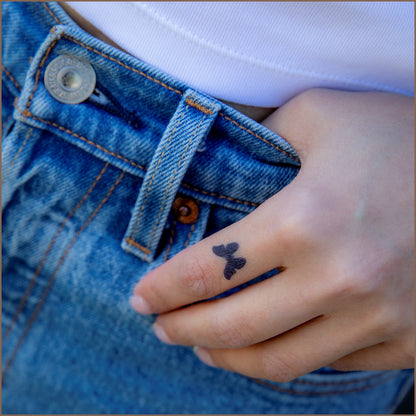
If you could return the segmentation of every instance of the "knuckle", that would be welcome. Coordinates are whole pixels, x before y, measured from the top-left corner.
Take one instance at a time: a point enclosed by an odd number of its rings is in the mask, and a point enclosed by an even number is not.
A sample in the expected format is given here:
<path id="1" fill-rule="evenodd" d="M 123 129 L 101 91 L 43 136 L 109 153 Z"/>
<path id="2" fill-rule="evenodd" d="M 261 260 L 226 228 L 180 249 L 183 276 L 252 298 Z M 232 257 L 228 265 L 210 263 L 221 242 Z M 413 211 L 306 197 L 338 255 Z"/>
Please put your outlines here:
<path id="1" fill-rule="evenodd" d="M 187 259 L 182 263 L 181 272 L 182 288 L 194 298 L 199 299 L 205 299 L 216 295 L 214 274 L 212 269 L 208 263 L 203 263 L 196 255 L 192 254 L 193 255 L 188 255 Z"/>
<path id="2" fill-rule="evenodd" d="M 378 292 L 380 277 L 383 272 L 372 262 L 369 264 L 368 260 L 363 261 L 358 255 L 354 255 L 354 253 L 340 255 L 337 259 L 331 273 L 333 282 L 332 281 L 333 294 L 340 298 L 350 298 L 363 299 Z"/>
<path id="3" fill-rule="evenodd" d="M 320 226 L 318 222 L 319 216 L 313 214 L 320 209 L 317 205 L 316 198 L 312 196 L 307 192 L 303 192 L 302 195 L 298 195 L 295 205 L 289 208 L 285 217 L 285 221 L 278 223 L 279 229 L 275 231 L 281 236 L 281 238 L 288 249 L 292 248 L 298 251 L 300 247 L 307 248 L 316 243 L 322 233 L 317 231 Z"/>
<path id="4" fill-rule="evenodd" d="M 405 314 L 398 305 L 393 305 L 388 302 L 384 302 L 372 311 L 371 317 L 369 319 L 369 326 L 371 333 L 371 335 L 382 340 L 386 337 L 386 333 L 389 333 L 390 336 L 394 335 L 395 336 L 399 334 L 403 331 L 405 324 L 403 323 L 407 320 L 405 318 Z"/>

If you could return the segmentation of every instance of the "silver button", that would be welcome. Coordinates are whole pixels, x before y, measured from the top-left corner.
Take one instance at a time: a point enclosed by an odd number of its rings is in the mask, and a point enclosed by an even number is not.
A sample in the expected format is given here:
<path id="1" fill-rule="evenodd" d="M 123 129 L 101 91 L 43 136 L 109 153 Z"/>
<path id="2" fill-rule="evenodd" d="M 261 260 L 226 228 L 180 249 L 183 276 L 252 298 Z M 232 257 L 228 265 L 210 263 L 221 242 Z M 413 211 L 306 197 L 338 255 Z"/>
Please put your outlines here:
<path id="1" fill-rule="evenodd" d="M 96 81 L 95 73 L 91 65 L 87 62 L 78 58 L 68 55 L 61 55 L 49 63 L 46 69 L 44 80 L 46 88 L 51 95 L 60 102 L 68 104 L 76 104 L 86 100 L 91 95 L 94 90 Z"/>

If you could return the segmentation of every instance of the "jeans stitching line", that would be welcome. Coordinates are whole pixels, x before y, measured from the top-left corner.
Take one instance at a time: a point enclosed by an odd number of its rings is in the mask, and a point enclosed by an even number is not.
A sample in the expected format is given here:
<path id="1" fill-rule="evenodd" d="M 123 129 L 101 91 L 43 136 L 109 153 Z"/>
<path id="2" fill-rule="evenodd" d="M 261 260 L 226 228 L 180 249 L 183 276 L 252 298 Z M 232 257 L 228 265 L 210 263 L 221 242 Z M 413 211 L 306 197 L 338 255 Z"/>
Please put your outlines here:
<path id="1" fill-rule="evenodd" d="M 123 67 L 141 75 L 146 78 L 156 83 L 161 85 L 167 89 L 182 95 L 184 94 L 182 92 L 150 76 L 145 73 L 130 66 L 104 53 L 100 52 L 100 51 L 81 42 L 76 40 L 69 36 L 63 33 L 62 37 L 66 38 L 71 41 L 87 49 L 96 53 L 101 56 L 110 60 L 117 63 Z"/>
<path id="2" fill-rule="evenodd" d="M 213 113 L 212 108 L 213 106 L 209 109 L 199 104 L 191 98 L 189 97 L 184 101 L 188 104 L 192 107 L 193 107 L 208 115 L 212 115 Z"/>
<path id="3" fill-rule="evenodd" d="M 122 171 L 118 178 L 90 216 L 84 223 L 70 242 L 60 259 L 45 289 L 42 294 L 42 296 L 27 323 L 25 328 L 4 368 L 3 375 L 3 382 L 12 364 L 17 353 L 29 331 L 36 319 L 47 297 L 58 272 L 73 245 L 79 236 L 100 210 L 107 201 L 114 190 L 123 178 L 125 171 Z"/>
<path id="4" fill-rule="evenodd" d="M 126 158 L 121 155 L 117 154 L 86 138 L 62 126 L 50 121 L 39 118 L 31 114 L 26 117 L 31 118 L 37 121 L 51 125 L 56 128 L 69 134 L 91 145 L 112 156 L 122 160 L 146 172 L 146 168 Z M 25 114 L 20 109 L 16 107 L 19 112 L 23 115 Z"/>
<path id="5" fill-rule="evenodd" d="M 6 125 L 11 119 L 13 115 L 9 115 L 5 121 L 3 122 L 2 127 L 2 134 L 4 130 Z"/>
<path id="6" fill-rule="evenodd" d="M 121 155 L 117 154 L 86 138 L 77 134 L 68 129 L 53 122 L 48 121 L 32 115 L 32 113 L 26 117 L 40 122 L 50 125 L 75 137 L 95 147 L 108 154 L 144 171 L 146 171 L 146 168 L 126 158 Z M 188 188 L 197 192 L 201 192 L 203 194 L 211 196 L 229 200 L 237 203 L 257 207 L 260 205 L 258 204 L 241 200 L 227 196 L 222 195 L 217 193 L 209 192 L 187 184 L 183 183 L 180 185 Z M 24 113 L 16 106 L 14 107 L 23 115 Z"/>
<path id="7" fill-rule="evenodd" d="M 81 206 L 100 180 L 108 167 L 109 163 L 107 162 L 104 167 L 101 171 L 85 194 L 77 204 L 71 211 L 60 225 L 57 231 L 51 240 L 36 270 L 30 281 L 29 285 L 23 297 L 20 302 L 18 307 L 9 324 L 6 330 L 3 340 L 5 341 L 10 333 L 12 328 L 25 305 L 30 294 L 33 289 L 37 279 L 50 252 L 52 248 L 64 227 L 69 220 Z"/>
<path id="8" fill-rule="evenodd" d="M 187 247 L 191 238 L 191 236 L 195 228 L 196 223 L 195 223 L 193 224 L 192 224 L 191 228 L 188 234 L 187 239 L 184 245 L 184 248 L 188 248 Z"/>
<path id="9" fill-rule="evenodd" d="M 31 105 L 33 98 L 38 86 L 39 82 L 40 74 L 41 70 L 45 63 L 49 55 L 53 48 L 56 44 L 60 38 L 56 38 L 51 44 L 48 48 L 45 54 L 40 63 L 37 71 L 35 77 L 35 83 L 34 88 L 32 92 L 26 105 L 26 109 L 23 114 L 25 116 L 30 115 L 30 111 L 29 109 Z M 50 34 L 54 32 L 56 28 L 54 27 L 50 32 Z"/>
<path id="10" fill-rule="evenodd" d="M 97 54 L 114 62 L 116 62 L 123 67 L 141 75 L 146 78 L 158 84 L 171 91 L 175 92 L 180 95 L 184 93 L 150 76 L 143 72 L 123 63 L 117 59 L 110 56 L 101 52 L 96 49 L 89 46 L 81 42 L 74 39 L 68 35 L 62 34 L 61 38 L 63 37 Z M 289 153 L 282 149 L 278 146 L 270 142 L 266 139 L 262 137 L 230 118 L 226 116 L 221 112 L 218 114 L 224 118 L 224 119 L 233 123 L 233 124 L 257 138 L 268 144 L 280 152 L 285 154 L 289 157 L 299 162 L 300 162 L 299 158 L 293 156 Z"/>
<path id="11" fill-rule="evenodd" d="M 44 3 L 42 3 L 44 7 L 45 7 L 48 12 L 54 19 L 58 24 L 62 24 L 62 23 L 58 17 L 50 10 L 49 6 L 47 6 L 47 4 L 43 2 Z"/>
<path id="12" fill-rule="evenodd" d="M 25 138 L 23 142 L 19 148 L 13 159 L 10 164 L 6 172 L 5 173 L 5 177 L 9 173 L 13 165 L 19 156 L 23 149 L 27 143 L 30 136 L 33 131 L 33 128 L 30 128 L 28 132 L 25 137 Z"/>
<path id="13" fill-rule="evenodd" d="M 133 240 L 129 237 L 127 237 L 126 240 L 127 243 L 134 246 L 147 254 L 149 254 L 152 252 L 149 249 L 141 245 L 135 241 Z"/>
<path id="14" fill-rule="evenodd" d="M 208 195 L 221 198 L 221 199 L 225 199 L 242 204 L 249 205 L 254 207 L 258 207 L 260 205 L 258 204 L 247 201 L 245 201 L 241 200 L 215 193 L 206 191 L 192 186 L 184 183 L 181 184 L 181 185 L 192 190 Z"/>
<path id="15" fill-rule="evenodd" d="M 148 196 L 150 192 L 150 189 L 161 162 L 165 155 L 165 153 L 170 143 L 176 132 L 178 126 L 182 120 L 189 106 L 188 104 L 185 109 L 178 115 L 178 119 L 169 137 L 159 158 L 154 171 L 147 187 L 146 192 L 140 213 L 132 233 L 130 236 L 131 239 L 134 240 L 138 227 L 146 205 Z M 147 245 L 147 250 L 149 247 Z M 179 117 L 180 114 L 180 119 Z"/>
<path id="16" fill-rule="evenodd" d="M 7 70 L 3 64 L 1 65 L 4 72 L 9 78 L 19 91 L 23 90 L 22 89 L 22 88 L 17 81 L 10 72 L 10 71 Z"/>
<path id="17" fill-rule="evenodd" d="M 150 248 L 151 243 L 156 229 L 160 219 L 168 194 L 181 163 L 187 152 L 202 123 L 206 117 L 207 114 L 205 113 L 189 140 L 185 149 L 178 163 L 174 172 L 171 177 L 168 187 L 165 192 L 164 198 L 161 205 L 158 215 L 157 219 L 154 226 L 148 243 L 146 248 Z M 215 103 L 213 101 L 211 108 L 211 110 Z"/>
<path id="18" fill-rule="evenodd" d="M 257 138 L 268 144 L 277 150 L 291 158 L 299 162 L 300 162 L 299 158 L 298 158 L 294 156 L 282 149 L 278 146 L 268 141 L 264 138 L 260 136 L 252 131 L 237 123 L 237 122 L 230 118 L 220 113 L 225 119 L 235 124 L 243 130 L 246 131 Z"/>

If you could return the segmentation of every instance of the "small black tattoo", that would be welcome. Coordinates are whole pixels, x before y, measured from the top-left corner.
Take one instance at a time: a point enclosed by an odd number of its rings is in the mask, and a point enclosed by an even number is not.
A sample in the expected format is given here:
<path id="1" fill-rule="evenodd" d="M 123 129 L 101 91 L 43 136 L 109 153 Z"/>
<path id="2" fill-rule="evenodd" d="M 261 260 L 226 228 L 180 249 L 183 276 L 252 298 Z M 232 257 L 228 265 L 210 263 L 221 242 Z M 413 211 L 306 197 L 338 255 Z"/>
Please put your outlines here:
<path id="1" fill-rule="evenodd" d="M 218 256 L 225 258 L 227 262 L 224 269 L 224 277 L 228 280 L 230 280 L 232 276 L 236 273 L 236 269 L 241 269 L 246 263 L 246 259 L 242 257 L 234 257 L 234 253 L 238 250 L 240 244 L 233 242 L 226 245 L 227 246 L 221 245 L 212 247 L 212 251 Z"/>

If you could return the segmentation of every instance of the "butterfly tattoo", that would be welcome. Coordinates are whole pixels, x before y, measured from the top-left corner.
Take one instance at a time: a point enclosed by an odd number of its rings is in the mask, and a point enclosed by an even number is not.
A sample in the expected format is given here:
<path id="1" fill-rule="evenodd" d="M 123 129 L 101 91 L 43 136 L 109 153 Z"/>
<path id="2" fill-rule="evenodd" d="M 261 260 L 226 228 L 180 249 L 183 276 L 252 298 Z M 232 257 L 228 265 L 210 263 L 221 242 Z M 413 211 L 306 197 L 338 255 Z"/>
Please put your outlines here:
<path id="1" fill-rule="evenodd" d="M 238 250 L 240 244 L 233 242 L 226 245 L 213 246 L 212 250 L 217 256 L 225 258 L 227 262 L 224 269 L 224 277 L 228 280 L 230 280 L 232 276 L 236 273 L 236 269 L 241 269 L 246 263 L 246 259 L 242 257 L 234 257 L 234 253 Z"/>

